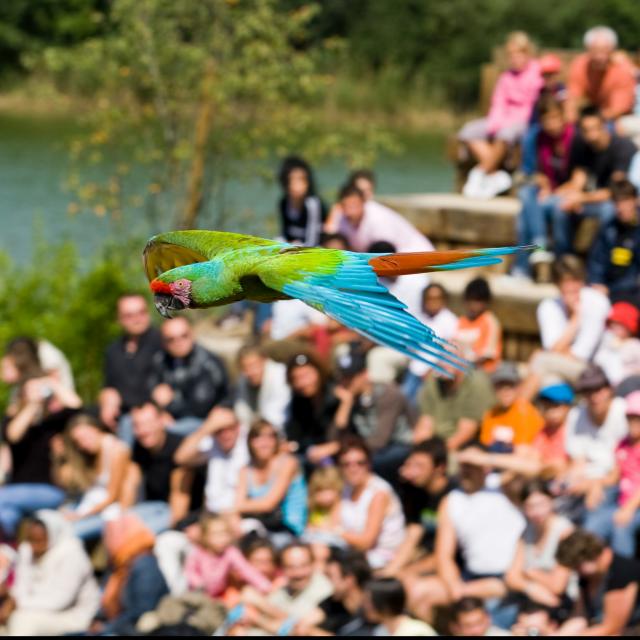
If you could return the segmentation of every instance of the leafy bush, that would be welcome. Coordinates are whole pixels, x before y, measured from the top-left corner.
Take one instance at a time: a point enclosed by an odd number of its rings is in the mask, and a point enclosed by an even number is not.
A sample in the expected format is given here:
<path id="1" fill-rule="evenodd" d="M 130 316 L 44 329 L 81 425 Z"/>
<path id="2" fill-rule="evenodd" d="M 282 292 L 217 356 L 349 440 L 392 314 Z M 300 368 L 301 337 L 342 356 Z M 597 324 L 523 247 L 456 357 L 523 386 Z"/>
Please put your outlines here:
<path id="1" fill-rule="evenodd" d="M 55 245 L 37 242 L 30 264 L 22 265 L 13 264 L 7 255 L 0 254 L 0 269 L 3 285 L 0 289 L 0 306 L 2 313 L 0 324 L 0 349 L 11 339 L 23 335 L 49 340 L 64 352 L 71 362 L 78 389 L 85 402 L 93 402 L 102 383 L 104 350 L 118 334 L 115 312 L 117 298 L 124 292 L 148 292 L 141 262 L 141 249 L 144 243 L 131 241 L 119 246 L 109 246 L 88 264 L 80 258 L 74 246 L 68 243 Z M 7 389 L 0 386 L 0 408 L 5 406 Z"/>

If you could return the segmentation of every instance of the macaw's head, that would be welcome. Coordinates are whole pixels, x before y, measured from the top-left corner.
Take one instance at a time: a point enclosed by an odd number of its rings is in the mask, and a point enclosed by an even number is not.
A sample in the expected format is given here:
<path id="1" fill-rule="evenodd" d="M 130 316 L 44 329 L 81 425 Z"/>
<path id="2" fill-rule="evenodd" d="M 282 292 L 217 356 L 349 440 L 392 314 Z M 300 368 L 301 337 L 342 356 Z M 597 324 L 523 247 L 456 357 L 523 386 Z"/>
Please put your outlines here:
<path id="1" fill-rule="evenodd" d="M 150 282 L 150 287 L 154 294 L 154 302 L 157 309 L 162 316 L 170 319 L 172 311 L 177 311 L 197 306 L 197 296 L 198 282 L 204 275 L 200 264 L 194 264 L 168 270 Z"/>

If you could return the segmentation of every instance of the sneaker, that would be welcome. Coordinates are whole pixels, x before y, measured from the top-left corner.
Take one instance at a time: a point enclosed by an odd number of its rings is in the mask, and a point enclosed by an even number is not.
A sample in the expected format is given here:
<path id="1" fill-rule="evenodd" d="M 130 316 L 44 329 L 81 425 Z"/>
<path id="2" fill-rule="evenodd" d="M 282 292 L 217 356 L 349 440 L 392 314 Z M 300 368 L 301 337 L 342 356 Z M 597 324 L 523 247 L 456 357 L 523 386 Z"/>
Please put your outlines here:
<path id="1" fill-rule="evenodd" d="M 554 255 L 550 252 L 544 249 L 537 249 L 531 253 L 529 259 L 529 263 L 533 266 L 543 263 L 552 263 L 554 260 Z"/>
<path id="2" fill-rule="evenodd" d="M 511 176 L 505 170 L 500 170 L 486 176 L 484 182 L 483 197 L 487 199 L 493 198 L 510 189 L 513 183 Z"/>
<path id="3" fill-rule="evenodd" d="M 485 172 L 481 168 L 476 166 L 470 171 L 466 182 L 462 191 L 464 196 L 472 198 L 476 198 L 483 197 L 485 181 L 487 176 Z"/>

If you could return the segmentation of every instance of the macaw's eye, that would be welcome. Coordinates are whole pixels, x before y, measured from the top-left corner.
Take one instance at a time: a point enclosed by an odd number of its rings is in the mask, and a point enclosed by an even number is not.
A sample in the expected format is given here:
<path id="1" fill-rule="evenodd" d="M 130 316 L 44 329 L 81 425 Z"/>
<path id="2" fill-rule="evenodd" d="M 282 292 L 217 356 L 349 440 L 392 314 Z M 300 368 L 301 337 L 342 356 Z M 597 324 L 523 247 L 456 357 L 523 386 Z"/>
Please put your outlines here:
<path id="1" fill-rule="evenodd" d="M 187 288 L 189 283 L 189 281 L 185 279 L 181 279 L 183 280 L 179 280 L 175 283 L 178 288 L 183 289 Z"/>

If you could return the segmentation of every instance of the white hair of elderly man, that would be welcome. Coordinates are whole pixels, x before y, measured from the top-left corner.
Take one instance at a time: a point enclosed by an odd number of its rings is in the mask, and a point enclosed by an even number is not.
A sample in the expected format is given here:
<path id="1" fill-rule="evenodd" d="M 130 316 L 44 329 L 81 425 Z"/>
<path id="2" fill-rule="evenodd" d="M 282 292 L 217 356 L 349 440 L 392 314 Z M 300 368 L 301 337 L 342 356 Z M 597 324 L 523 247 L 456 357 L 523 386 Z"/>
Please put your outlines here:
<path id="1" fill-rule="evenodd" d="M 588 49 L 598 41 L 605 41 L 609 43 L 612 49 L 616 49 L 618 45 L 618 37 L 616 32 L 612 28 L 605 26 L 595 26 L 587 31 L 584 36 L 584 46 Z"/>

